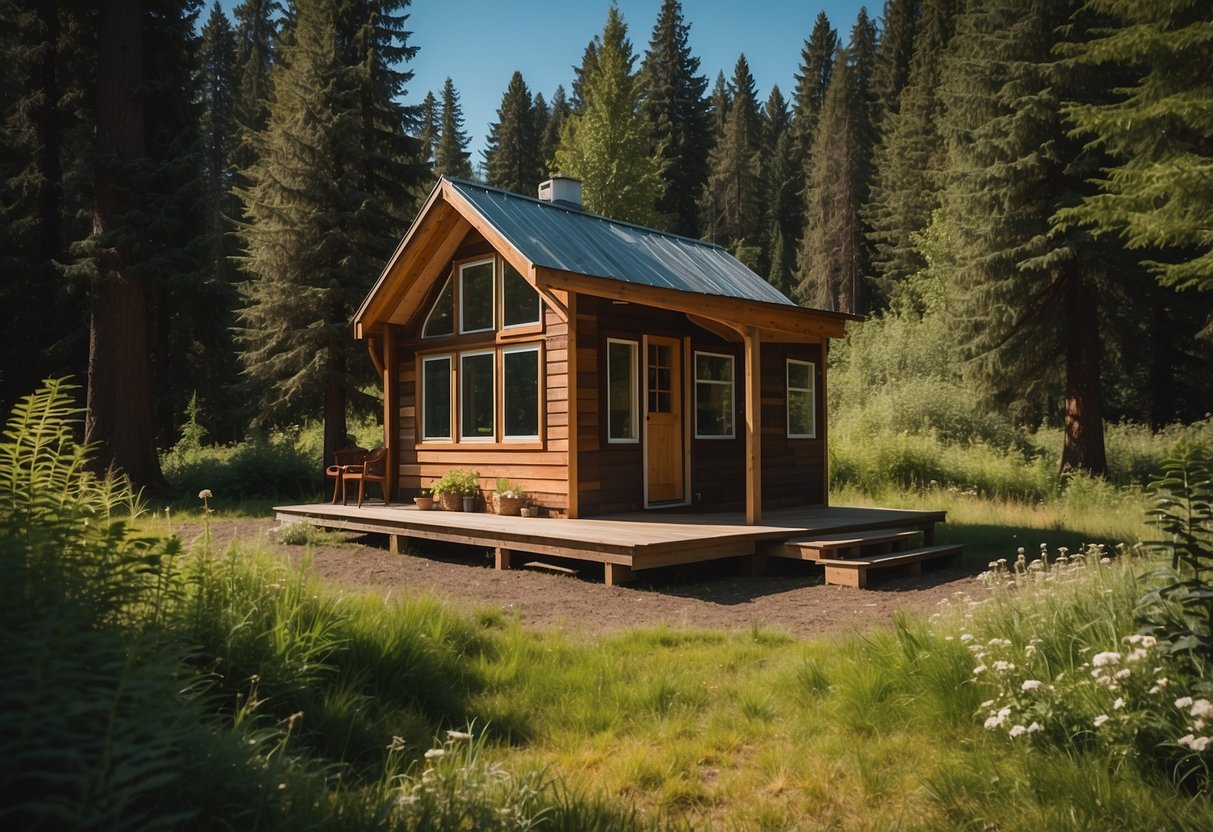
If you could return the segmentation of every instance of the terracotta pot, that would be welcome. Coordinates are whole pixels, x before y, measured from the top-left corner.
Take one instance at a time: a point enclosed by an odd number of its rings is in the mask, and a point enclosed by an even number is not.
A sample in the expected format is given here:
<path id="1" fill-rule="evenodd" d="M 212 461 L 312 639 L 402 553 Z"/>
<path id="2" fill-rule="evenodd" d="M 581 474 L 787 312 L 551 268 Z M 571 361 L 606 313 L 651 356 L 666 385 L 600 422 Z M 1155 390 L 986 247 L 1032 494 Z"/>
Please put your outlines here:
<path id="1" fill-rule="evenodd" d="M 422 511 L 427 511 L 432 510 L 434 503 L 434 498 L 429 496 L 419 496 L 414 498 L 414 501 L 418 509 Z"/>

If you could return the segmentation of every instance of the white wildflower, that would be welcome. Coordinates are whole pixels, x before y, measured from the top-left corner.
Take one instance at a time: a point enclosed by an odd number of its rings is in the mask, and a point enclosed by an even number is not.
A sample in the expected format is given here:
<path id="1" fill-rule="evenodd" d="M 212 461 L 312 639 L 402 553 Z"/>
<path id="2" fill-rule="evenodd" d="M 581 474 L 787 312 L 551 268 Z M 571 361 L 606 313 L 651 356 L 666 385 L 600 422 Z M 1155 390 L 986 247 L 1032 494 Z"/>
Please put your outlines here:
<path id="1" fill-rule="evenodd" d="M 979 707 L 982 709 L 984 709 L 994 704 L 995 700 L 992 699 L 983 701 Z"/>
<path id="2" fill-rule="evenodd" d="M 984 721 L 984 728 L 987 730 L 994 730 L 1001 726 L 1004 720 L 997 716 L 991 716 Z"/>
<path id="3" fill-rule="evenodd" d="M 1028 729 L 1022 725 L 1014 725 L 1009 732 L 1009 736 L 1013 739 L 1025 734 L 1028 733 Z"/>
<path id="4" fill-rule="evenodd" d="M 967 643 L 974 640 L 974 636 L 968 633 L 963 633 L 960 637 L 961 642 Z"/>
<path id="5" fill-rule="evenodd" d="M 1125 668 L 1115 673 L 1115 679 L 1122 680 L 1129 677 L 1131 675 L 1131 671 L 1129 668 Z"/>
<path id="6" fill-rule="evenodd" d="M 1021 690 L 1025 692 L 1036 690 L 1044 686 L 1040 680 L 1029 679 L 1024 681 L 1021 686 Z"/>
<path id="7" fill-rule="evenodd" d="M 1177 708 L 1186 708 L 1192 705 L 1194 700 L 1189 696 L 1184 696 L 1174 700 L 1174 706 Z"/>
<path id="8" fill-rule="evenodd" d="M 1116 709 L 1122 709 L 1126 703 L 1123 697 L 1119 697 L 1114 701 L 1113 708 Z"/>
<path id="9" fill-rule="evenodd" d="M 1194 701 L 1191 706 L 1189 713 L 1195 717 L 1204 717 L 1213 715 L 1213 704 L 1207 699 L 1202 698 Z"/>
<path id="10" fill-rule="evenodd" d="M 472 734 L 467 732 L 452 730 L 447 730 L 447 736 L 448 740 L 456 741 L 469 740 L 472 738 Z"/>
<path id="11" fill-rule="evenodd" d="M 1094 719 L 1093 723 L 1094 727 L 1099 728 L 1108 721 L 1109 721 L 1110 717 L 1105 714 L 1101 714 Z"/>
<path id="12" fill-rule="evenodd" d="M 1213 738 L 1207 736 L 1204 736 L 1193 739 L 1190 745 L 1191 750 L 1198 753 L 1204 752 L 1213 741 Z"/>
<path id="13" fill-rule="evenodd" d="M 986 665 L 981 664 L 976 667 L 972 670 L 973 675 L 979 675 L 985 672 L 987 669 Z"/>
<path id="14" fill-rule="evenodd" d="M 1187 748 L 1190 748 L 1196 736 L 1190 733 L 1177 740 L 1177 745 Z"/>
<path id="15" fill-rule="evenodd" d="M 1038 722 L 1034 721 L 1028 726 L 1027 731 L 1029 733 L 1034 733 L 1043 730 L 1043 726 Z"/>
<path id="16" fill-rule="evenodd" d="M 1153 636 L 1147 635 L 1142 638 L 1141 646 L 1144 648 L 1150 649 L 1156 646 L 1158 640 Z"/>
<path id="17" fill-rule="evenodd" d="M 1111 664 L 1115 664 L 1119 662 L 1121 658 L 1121 654 L 1117 652 L 1109 651 L 1099 653 L 1093 658 L 1092 663 L 1093 667 L 1102 667 Z"/>
<path id="18" fill-rule="evenodd" d="M 434 759 L 443 757 L 447 752 L 441 748 L 433 748 L 426 751 L 424 755 L 426 759 Z"/>
<path id="19" fill-rule="evenodd" d="M 1015 671 L 1015 665 L 1009 661 L 999 660 L 994 662 L 993 666 L 996 671 L 1001 672 Z"/>
<path id="20" fill-rule="evenodd" d="M 1134 634 L 1126 638 L 1127 643 L 1131 645 L 1135 645 L 1140 644 L 1144 637 L 1140 634 Z"/>
<path id="21" fill-rule="evenodd" d="M 198 499 L 208 499 L 213 497 L 213 492 L 209 489 L 202 489 L 198 494 Z"/>

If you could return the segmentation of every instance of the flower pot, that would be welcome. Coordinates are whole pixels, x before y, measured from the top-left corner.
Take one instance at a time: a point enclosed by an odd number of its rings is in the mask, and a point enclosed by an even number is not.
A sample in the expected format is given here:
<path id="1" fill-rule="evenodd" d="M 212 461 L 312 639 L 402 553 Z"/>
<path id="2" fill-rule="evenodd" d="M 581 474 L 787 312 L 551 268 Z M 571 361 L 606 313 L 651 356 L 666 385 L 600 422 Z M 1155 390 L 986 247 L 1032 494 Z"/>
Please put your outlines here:
<path id="1" fill-rule="evenodd" d="M 536 508 L 525 506 L 520 509 L 520 513 L 522 517 L 532 517 L 536 516 Z"/>
<path id="2" fill-rule="evenodd" d="M 434 503 L 434 498 L 430 496 L 416 496 L 414 501 L 418 509 L 422 511 L 427 511 L 432 510 Z"/>
<path id="3" fill-rule="evenodd" d="M 443 492 L 440 497 L 440 504 L 442 509 L 446 511 L 461 511 L 463 503 L 461 495 L 454 493 Z"/>
<path id="4" fill-rule="evenodd" d="M 525 498 L 521 497 L 504 497 L 499 494 L 494 494 L 492 498 L 493 510 L 497 515 L 514 516 L 518 516 L 525 502 Z"/>
<path id="5" fill-rule="evenodd" d="M 464 512 L 475 512 L 477 509 L 477 496 L 462 496 L 462 508 Z"/>

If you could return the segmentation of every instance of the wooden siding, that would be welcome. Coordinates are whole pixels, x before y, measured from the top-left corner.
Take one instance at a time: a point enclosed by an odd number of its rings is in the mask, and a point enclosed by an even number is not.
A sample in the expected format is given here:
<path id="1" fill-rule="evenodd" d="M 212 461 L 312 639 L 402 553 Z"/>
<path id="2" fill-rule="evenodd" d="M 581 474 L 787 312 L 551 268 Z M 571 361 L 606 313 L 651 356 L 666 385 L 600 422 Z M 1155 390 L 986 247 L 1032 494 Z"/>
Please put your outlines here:
<path id="1" fill-rule="evenodd" d="M 825 418 L 823 389 L 824 369 L 819 345 L 762 344 L 762 424 L 763 508 L 774 508 L 804 505 L 821 505 L 826 502 L 823 473 L 826 462 L 824 431 Z M 786 362 L 788 358 L 815 363 L 816 439 L 791 439 L 787 437 L 786 376 Z"/>

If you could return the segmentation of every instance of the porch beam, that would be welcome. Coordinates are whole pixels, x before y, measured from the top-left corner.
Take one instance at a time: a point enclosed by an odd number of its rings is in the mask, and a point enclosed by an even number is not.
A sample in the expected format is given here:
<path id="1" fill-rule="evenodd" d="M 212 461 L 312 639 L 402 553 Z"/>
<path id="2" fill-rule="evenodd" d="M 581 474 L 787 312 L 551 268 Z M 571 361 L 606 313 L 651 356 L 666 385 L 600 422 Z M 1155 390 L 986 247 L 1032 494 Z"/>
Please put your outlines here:
<path id="1" fill-rule="evenodd" d="M 746 444 L 745 449 L 746 475 L 746 521 L 748 525 L 758 525 L 762 519 L 761 411 L 761 334 L 755 326 L 747 327 L 743 335 L 744 345 L 745 428 Z"/>

